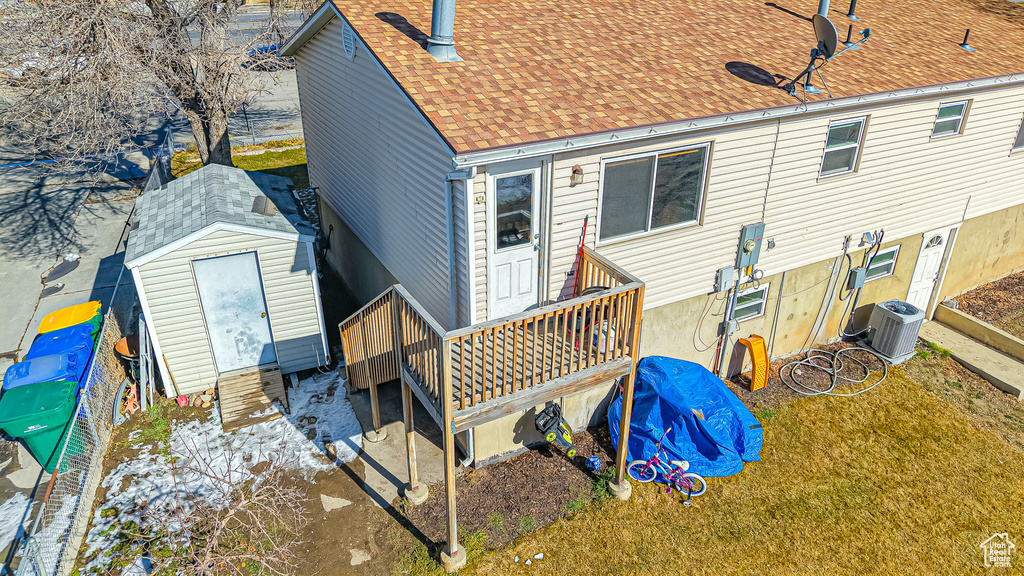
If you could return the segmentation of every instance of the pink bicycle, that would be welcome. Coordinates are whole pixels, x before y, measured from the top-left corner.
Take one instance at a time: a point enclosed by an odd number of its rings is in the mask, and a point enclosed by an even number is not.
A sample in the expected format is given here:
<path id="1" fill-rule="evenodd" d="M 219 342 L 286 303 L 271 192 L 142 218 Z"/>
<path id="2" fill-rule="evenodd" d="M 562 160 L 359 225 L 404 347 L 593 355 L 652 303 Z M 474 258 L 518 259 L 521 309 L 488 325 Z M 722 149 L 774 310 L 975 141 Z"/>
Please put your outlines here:
<path id="1" fill-rule="evenodd" d="M 628 464 L 627 471 L 630 477 L 639 482 L 652 482 L 661 473 L 667 485 L 666 493 L 671 494 L 673 488 L 682 493 L 686 493 L 686 500 L 682 503 L 687 506 L 691 505 L 690 498 L 702 495 L 707 491 L 707 481 L 700 475 L 687 471 L 689 464 L 685 461 L 673 460 L 669 461 L 667 455 L 662 448 L 662 444 L 671 428 L 667 428 L 663 434 L 657 445 L 655 455 L 649 460 L 637 460 Z"/>

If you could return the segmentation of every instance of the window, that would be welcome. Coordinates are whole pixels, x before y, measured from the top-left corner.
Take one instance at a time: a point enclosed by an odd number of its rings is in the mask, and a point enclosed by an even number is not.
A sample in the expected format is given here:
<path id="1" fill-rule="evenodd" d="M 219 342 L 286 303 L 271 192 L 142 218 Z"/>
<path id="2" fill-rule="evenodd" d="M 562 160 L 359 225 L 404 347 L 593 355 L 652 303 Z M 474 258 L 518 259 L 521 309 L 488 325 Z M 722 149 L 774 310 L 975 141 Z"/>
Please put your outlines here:
<path id="1" fill-rule="evenodd" d="M 609 160 L 604 163 L 603 171 L 599 228 L 599 240 L 606 240 L 699 221 L 702 207 L 710 143 L 658 153 Z"/>
<path id="2" fill-rule="evenodd" d="M 496 251 L 532 242 L 532 203 L 534 187 L 533 172 L 525 174 L 495 178 L 495 205 Z"/>
<path id="3" fill-rule="evenodd" d="M 855 170 L 857 164 L 866 118 L 860 118 L 830 123 L 819 176 L 831 176 L 851 172 Z"/>
<path id="4" fill-rule="evenodd" d="M 1024 150 L 1024 123 L 1023 121 L 1019 130 L 1016 138 L 1013 145 L 1012 150 Z"/>
<path id="5" fill-rule="evenodd" d="M 756 287 L 743 290 L 737 295 L 733 316 L 737 321 L 743 321 L 759 317 L 764 314 L 770 283 L 764 283 Z"/>
<path id="6" fill-rule="evenodd" d="M 968 105 L 968 101 L 961 101 L 959 102 L 949 103 L 940 105 L 936 121 L 933 129 L 932 136 L 935 137 L 957 134 L 961 133 L 962 124 L 966 114 Z"/>
<path id="7" fill-rule="evenodd" d="M 866 281 L 870 281 L 890 276 L 892 275 L 896 264 L 899 250 L 899 245 L 880 251 L 876 255 L 872 257 L 867 267 L 866 274 Z"/>

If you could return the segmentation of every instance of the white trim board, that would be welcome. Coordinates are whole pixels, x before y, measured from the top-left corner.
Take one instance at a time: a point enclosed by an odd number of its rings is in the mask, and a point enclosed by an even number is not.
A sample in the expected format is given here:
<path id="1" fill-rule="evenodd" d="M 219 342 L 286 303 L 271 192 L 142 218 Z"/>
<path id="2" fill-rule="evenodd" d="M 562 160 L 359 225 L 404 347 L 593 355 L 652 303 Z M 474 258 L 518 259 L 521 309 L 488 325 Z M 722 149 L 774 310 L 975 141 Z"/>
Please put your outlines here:
<path id="1" fill-rule="evenodd" d="M 138 266 L 130 268 L 133 277 L 143 314 L 146 320 L 145 323 L 156 358 L 156 362 L 159 369 L 167 397 L 174 397 L 170 395 L 171 389 L 168 384 L 174 387 L 170 376 L 169 369 L 166 364 L 156 332 L 155 324 L 145 292 Z"/>
<path id="2" fill-rule="evenodd" d="M 231 223 L 216 222 L 197 231 L 142 255 L 130 261 L 124 263 L 127 268 L 136 268 L 178 249 L 190 243 L 215 232 L 222 231 L 227 231 L 301 242 L 312 242 L 314 238 L 308 235 L 297 233 L 290 233 L 270 230 Z"/>

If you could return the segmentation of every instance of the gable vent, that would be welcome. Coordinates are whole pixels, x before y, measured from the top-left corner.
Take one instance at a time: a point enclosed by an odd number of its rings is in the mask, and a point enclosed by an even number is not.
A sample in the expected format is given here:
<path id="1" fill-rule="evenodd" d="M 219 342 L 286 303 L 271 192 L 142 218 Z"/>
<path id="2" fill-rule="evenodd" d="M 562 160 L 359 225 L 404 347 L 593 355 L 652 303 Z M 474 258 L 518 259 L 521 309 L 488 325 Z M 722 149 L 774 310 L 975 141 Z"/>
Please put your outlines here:
<path id="1" fill-rule="evenodd" d="M 354 58 L 356 47 L 356 43 L 354 30 L 351 27 L 347 22 L 343 22 L 342 36 L 343 46 L 346 57 L 350 60 Z"/>
<path id="2" fill-rule="evenodd" d="M 272 216 L 276 214 L 275 205 L 264 195 L 260 195 L 255 198 L 253 202 L 252 211 L 254 213 L 268 216 Z"/>

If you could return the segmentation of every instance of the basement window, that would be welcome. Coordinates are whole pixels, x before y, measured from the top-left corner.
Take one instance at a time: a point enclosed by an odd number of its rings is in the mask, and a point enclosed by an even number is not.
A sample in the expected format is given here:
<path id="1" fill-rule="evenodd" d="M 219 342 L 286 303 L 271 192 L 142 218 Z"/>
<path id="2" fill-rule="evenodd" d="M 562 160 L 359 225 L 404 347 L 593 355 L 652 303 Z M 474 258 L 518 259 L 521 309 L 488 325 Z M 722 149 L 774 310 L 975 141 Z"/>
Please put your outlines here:
<path id="1" fill-rule="evenodd" d="M 1023 121 L 1020 127 L 1012 149 L 1014 151 L 1024 150 L 1024 123 Z"/>
<path id="2" fill-rule="evenodd" d="M 698 223 L 701 217 L 711 143 L 705 143 L 696 146 L 610 159 L 602 162 L 602 181 L 598 236 L 601 241 L 638 235 L 657 230 Z"/>
<path id="3" fill-rule="evenodd" d="M 893 273 L 897 261 L 899 249 L 899 245 L 880 251 L 872 257 L 867 267 L 865 281 L 867 282 L 891 276 Z"/>
<path id="4" fill-rule="evenodd" d="M 848 173 L 855 171 L 859 157 L 866 118 L 858 118 L 831 122 L 829 128 L 819 175 L 824 177 Z"/>
<path id="5" fill-rule="evenodd" d="M 738 321 L 744 321 L 759 317 L 764 315 L 766 303 L 769 291 L 770 283 L 764 283 L 755 287 L 742 290 L 737 296 L 736 304 L 734 310 L 733 317 Z"/>
<path id="6" fill-rule="evenodd" d="M 968 109 L 969 101 L 960 101 L 940 105 L 931 137 L 938 137 L 959 134 L 962 132 L 963 123 Z"/>

